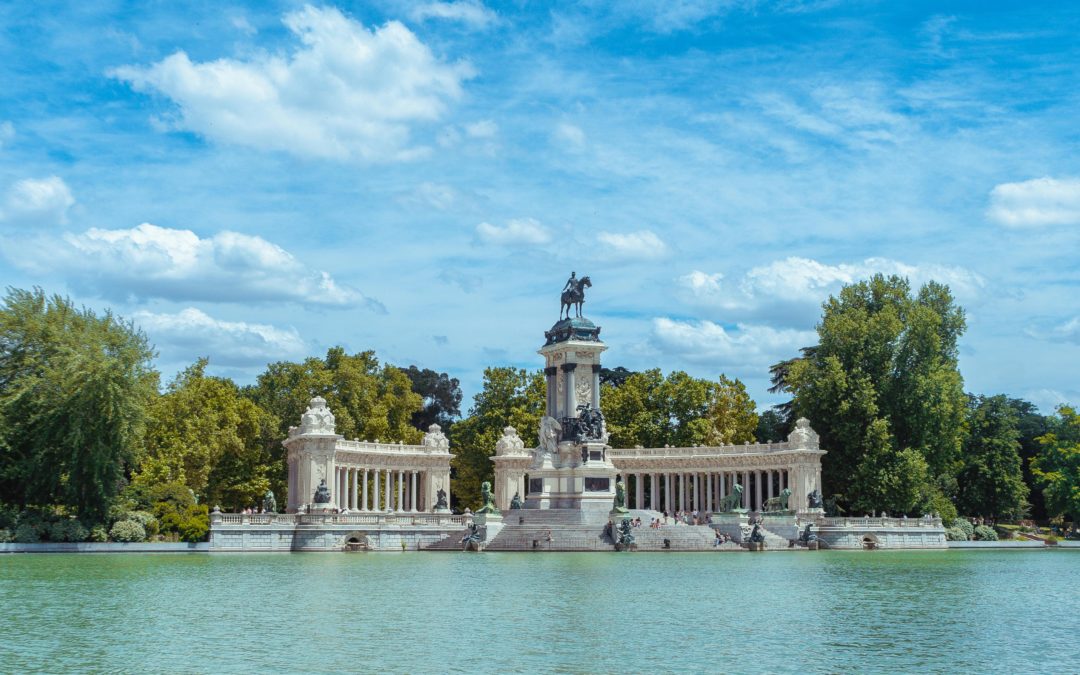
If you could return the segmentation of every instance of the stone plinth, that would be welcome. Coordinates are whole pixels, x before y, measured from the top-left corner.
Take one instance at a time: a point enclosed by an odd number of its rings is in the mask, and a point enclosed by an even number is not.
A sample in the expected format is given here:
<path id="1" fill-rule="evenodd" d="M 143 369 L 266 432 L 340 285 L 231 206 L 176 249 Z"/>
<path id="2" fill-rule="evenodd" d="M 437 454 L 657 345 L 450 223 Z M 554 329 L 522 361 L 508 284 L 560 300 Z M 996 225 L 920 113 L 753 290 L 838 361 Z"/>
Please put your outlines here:
<path id="1" fill-rule="evenodd" d="M 749 534 L 749 515 L 745 512 L 728 512 L 722 513 L 712 514 L 712 528 L 719 531 L 724 534 L 728 535 L 733 541 L 740 544 L 744 543 Z"/>

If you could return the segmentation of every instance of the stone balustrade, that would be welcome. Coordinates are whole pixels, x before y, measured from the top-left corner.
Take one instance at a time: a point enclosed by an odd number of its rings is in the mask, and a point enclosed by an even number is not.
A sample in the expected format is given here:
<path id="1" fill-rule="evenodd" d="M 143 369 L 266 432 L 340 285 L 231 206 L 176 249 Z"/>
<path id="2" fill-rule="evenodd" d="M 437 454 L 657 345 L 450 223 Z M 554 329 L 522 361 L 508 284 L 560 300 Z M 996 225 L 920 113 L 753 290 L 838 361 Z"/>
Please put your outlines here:
<path id="1" fill-rule="evenodd" d="M 736 445 L 648 448 L 612 448 L 607 450 L 608 456 L 612 458 L 625 458 L 666 457 L 677 458 L 710 457 L 722 455 L 759 454 L 775 453 L 803 449 L 792 447 L 790 443 L 784 442 L 776 443 L 759 443 Z"/>
<path id="2" fill-rule="evenodd" d="M 386 525 L 467 525 L 467 517 L 463 515 L 428 513 L 399 513 L 277 514 L 249 514 L 211 513 L 211 524 L 234 525 L 369 525 L 379 526 Z"/>
<path id="3" fill-rule="evenodd" d="M 853 528 L 861 529 L 902 527 L 915 528 L 932 528 L 939 529 L 943 527 L 942 519 L 938 518 L 896 518 L 888 517 L 884 518 L 878 517 L 824 517 L 817 520 L 822 526 Z"/>
<path id="4" fill-rule="evenodd" d="M 423 455 L 449 455 L 449 448 L 429 445 L 394 443 L 388 443 L 353 440 L 338 440 L 335 445 L 336 449 L 340 451 L 347 451 L 380 454 Z"/>

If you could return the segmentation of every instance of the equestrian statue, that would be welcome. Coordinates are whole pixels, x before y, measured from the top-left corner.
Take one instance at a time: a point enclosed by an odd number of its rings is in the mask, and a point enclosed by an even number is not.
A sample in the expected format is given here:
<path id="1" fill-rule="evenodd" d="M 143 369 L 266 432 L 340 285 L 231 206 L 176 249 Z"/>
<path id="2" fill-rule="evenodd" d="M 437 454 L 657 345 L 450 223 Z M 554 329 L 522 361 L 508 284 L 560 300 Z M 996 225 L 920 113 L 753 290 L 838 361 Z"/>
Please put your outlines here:
<path id="1" fill-rule="evenodd" d="M 575 272 L 571 272 L 571 275 L 564 287 L 561 297 L 560 320 L 564 319 L 563 314 L 565 312 L 565 318 L 569 320 L 571 307 L 575 308 L 577 318 L 582 318 L 582 306 L 585 299 L 584 294 L 584 289 L 591 287 L 591 282 L 588 275 L 578 279 Z"/>

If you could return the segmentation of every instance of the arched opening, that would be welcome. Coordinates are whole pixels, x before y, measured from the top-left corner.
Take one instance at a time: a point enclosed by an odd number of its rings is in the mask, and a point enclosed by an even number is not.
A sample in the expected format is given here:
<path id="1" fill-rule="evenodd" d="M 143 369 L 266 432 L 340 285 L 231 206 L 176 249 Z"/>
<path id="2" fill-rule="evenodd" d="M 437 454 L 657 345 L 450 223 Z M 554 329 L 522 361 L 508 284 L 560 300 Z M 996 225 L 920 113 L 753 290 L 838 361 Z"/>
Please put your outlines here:
<path id="1" fill-rule="evenodd" d="M 360 532 L 353 532 L 345 536 L 344 549 L 347 552 L 356 552 L 369 550 L 369 543 L 366 535 Z"/>
<path id="2" fill-rule="evenodd" d="M 862 546 L 864 550 L 873 550 L 879 547 L 880 543 L 876 536 L 871 534 L 863 535 L 862 542 Z"/>

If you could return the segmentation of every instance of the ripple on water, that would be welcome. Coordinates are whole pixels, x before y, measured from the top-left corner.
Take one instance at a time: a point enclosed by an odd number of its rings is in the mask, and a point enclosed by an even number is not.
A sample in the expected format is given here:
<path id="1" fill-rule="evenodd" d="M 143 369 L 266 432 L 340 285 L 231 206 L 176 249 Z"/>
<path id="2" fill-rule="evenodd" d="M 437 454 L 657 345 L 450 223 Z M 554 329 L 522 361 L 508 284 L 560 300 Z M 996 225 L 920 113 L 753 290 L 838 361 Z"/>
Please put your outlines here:
<path id="1" fill-rule="evenodd" d="M 1070 645 L 1080 622 L 1080 551 L 882 552 L 742 555 L 722 554 L 410 554 L 20 555 L 0 557 L 0 662 L 3 670 L 150 672 L 333 672 L 347 670 L 406 672 L 715 672 L 1076 671 Z"/>

